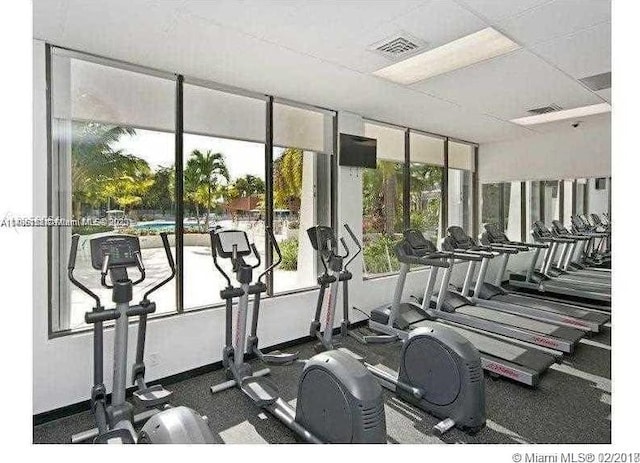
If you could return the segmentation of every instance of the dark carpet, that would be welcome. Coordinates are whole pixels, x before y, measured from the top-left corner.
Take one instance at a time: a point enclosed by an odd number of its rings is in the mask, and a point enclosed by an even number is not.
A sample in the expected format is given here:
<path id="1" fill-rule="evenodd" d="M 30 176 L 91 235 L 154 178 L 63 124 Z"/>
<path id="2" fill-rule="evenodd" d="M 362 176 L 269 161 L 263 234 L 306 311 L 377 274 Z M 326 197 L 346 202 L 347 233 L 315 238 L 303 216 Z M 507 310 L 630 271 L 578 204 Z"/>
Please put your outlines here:
<path id="1" fill-rule="evenodd" d="M 385 390 L 388 441 L 394 443 L 611 443 L 611 402 L 611 351 L 607 348 L 610 343 L 610 327 L 603 332 L 589 338 L 590 343 L 581 343 L 574 354 L 567 358 L 563 364 L 554 366 L 543 376 L 538 389 L 527 388 L 508 380 L 486 378 L 487 426 L 473 437 L 454 428 L 442 438 L 434 436 L 431 429 L 439 420 L 412 406 L 407 405 Z M 263 413 L 236 388 L 212 396 L 208 389 L 211 385 L 225 380 L 225 372 L 219 370 L 164 386 L 174 391 L 173 403 L 192 407 L 209 418 L 211 428 L 220 443 L 294 443 L 298 439 L 276 419 Z M 91 413 L 87 411 L 35 426 L 33 432 L 34 443 L 69 443 L 72 434 L 94 427 Z M 382 364 L 394 369 L 398 367 L 399 344 L 362 346 L 350 338 L 342 340 L 343 346 L 364 355 L 371 364 Z M 302 364 L 272 367 L 272 380 L 279 385 L 282 396 L 288 401 L 295 400 L 298 377 L 302 369 Z M 299 349 L 302 359 L 313 355 L 313 343 L 309 342 L 291 350 Z"/>

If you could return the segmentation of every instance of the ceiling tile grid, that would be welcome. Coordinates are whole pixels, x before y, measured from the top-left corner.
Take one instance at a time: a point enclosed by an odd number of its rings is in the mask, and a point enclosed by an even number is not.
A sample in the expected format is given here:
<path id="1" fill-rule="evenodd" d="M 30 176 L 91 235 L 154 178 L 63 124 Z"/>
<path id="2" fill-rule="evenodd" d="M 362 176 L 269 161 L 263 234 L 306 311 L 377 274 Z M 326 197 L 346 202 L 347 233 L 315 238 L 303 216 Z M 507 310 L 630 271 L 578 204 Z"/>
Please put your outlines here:
<path id="1" fill-rule="evenodd" d="M 232 0 L 203 1 L 113 0 L 93 3 L 79 0 L 34 0 L 34 37 L 63 46 L 185 74 L 318 105 L 355 112 L 371 117 L 480 142 L 523 136 L 533 131 L 508 122 L 512 118 L 527 115 L 525 110 L 554 103 L 566 108 L 610 101 L 610 89 L 592 93 L 576 79 L 611 70 L 610 0 L 385 0 L 365 2 L 361 0 L 328 0 L 309 2 L 293 2 L 282 0 Z M 425 42 L 427 50 L 478 31 L 491 25 L 524 47 L 518 51 L 420 82 L 409 87 L 386 81 L 370 73 L 394 62 L 368 49 L 371 45 L 398 33 L 407 33 Z"/>
<path id="2" fill-rule="evenodd" d="M 429 94 L 446 98 L 479 112 L 487 113 L 504 120 L 508 120 L 527 115 L 527 110 L 554 104 L 568 108 L 598 103 L 601 101 L 582 86 L 526 50 L 522 49 L 506 55 L 429 79 L 412 86 Z"/>
<path id="3" fill-rule="evenodd" d="M 559 39 L 530 47 L 533 51 L 577 79 L 589 76 L 611 71 L 611 23 L 605 22 Z"/>
<path id="4" fill-rule="evenodd" d="M 521 45 L 530 46 L 571 34 L 600 23 L 609 22 L 611 18 L 611 6 L 609 0 L 556 0 L 541 5 L 516 16 L 497 23 L 501 30 L 517 40 Z"/>

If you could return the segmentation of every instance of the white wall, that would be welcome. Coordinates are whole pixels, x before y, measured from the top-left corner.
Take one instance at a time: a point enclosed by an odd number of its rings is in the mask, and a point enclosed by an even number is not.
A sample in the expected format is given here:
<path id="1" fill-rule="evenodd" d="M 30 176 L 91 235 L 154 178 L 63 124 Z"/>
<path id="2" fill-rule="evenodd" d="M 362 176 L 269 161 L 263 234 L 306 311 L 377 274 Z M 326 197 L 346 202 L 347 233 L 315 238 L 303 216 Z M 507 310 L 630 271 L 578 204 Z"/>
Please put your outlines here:
<path id="1" fill-rule="evenodd" d="M 481 183 L 488 183 L 508 181 L 554 179 L 567 179 L 589 177 L 605 177 L 611 175 L 611 119 L 609 114 L 586 119 L 579 127 L 574 129 L 569 122 L 561 127 L 546 133 L 535 134 L 521 139 L 485 144 L 479 146 L 479 176 Z"/>

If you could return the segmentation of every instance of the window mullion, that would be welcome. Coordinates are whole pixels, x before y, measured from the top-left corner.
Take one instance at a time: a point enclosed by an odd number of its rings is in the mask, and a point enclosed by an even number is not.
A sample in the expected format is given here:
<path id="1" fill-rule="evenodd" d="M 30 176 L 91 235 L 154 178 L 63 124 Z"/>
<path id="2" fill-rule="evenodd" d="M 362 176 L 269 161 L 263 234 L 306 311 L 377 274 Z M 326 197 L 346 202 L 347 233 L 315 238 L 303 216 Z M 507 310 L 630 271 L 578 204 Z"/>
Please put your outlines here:
<path id="1" fill-rule="evenodd" d="M 178 313 L 184 311 L 184 197 L 183 140 L 184 131 L 183 122 L 183 87 L 184 77 L 179 74 L 176 79 L 175 137 L 175 196 L 176 200 L 175 237 L 177 277 L 176 282 L 176 309 Z"/>
<path id="2" fill-rule="evenodd" d="M 273 108 L 274 100 L 273 96 L 269 96 L 266 103 L 265 140 L 265 269 L 273 264 L 273 246 L 271 239 L 268 235 L 267 228 L 273 229 Z M 273 272 L 267 273 L 267 294 L 271 297 L 274 293 Z"/>

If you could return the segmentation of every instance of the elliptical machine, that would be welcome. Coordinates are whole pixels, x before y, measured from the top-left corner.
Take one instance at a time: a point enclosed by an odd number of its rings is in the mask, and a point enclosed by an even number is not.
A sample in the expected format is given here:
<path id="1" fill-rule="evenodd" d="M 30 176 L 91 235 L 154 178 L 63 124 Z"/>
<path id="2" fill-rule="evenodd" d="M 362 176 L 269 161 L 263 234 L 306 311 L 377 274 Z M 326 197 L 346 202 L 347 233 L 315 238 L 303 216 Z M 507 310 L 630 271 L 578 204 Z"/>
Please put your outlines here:
<path id="1" fill-rule="evenodd" d="M 219 292 L 226 303 L 225 344 L 222 361 L 230 381 L 210 387 L 213 394 L 236 386 L 258 406 L 270 413 L 306 441 L 312 443 L 386 443 L 386 428 L 382 390 L 367 369 L 351 356 L 339 351 L 331 351 L 318 354 L 306 362 L 298 384 L 297 404 L 295 409 L 279 396 L 276 386 L 264 376 L 271 374 L 268 368 L 254 372 L 244 358 L 246 348 L 267 364 L 278 364 L 291 363 L 297 359 L 297 354 L 276 353 L 264 354 L 258 347 L 257 327 L 258 323 L 260 295 L 266 291 L 267 287 L 262 278 L 282 261 L 281 252 L 271 229 L 267 228 L 269 240 L 266 245 L 273 245 L 279 259 L 260 274 L 257 283 L 252 284 L 253 270 L 260 265 L 260 256 L 254 243 L 250 244 L 246 232 L 239 230 L 210 231 L 212 256 L 216 268 L 226 280 L 227 286 Z M 233 286 L 230 278 L 218 263 L 218 258 L 230 259 L 239 286 Z M 250 335 L 247 343 L 246 332 L 249 295 L 254 295 L 254 301 Z M 237 313 L 233 324 L 233 301 L 238 298 Z M 251 256 L 258 262 L 251 266 L 245 259 Z"/>
<path id="2" fill-rule="evenodd" d="M 476 433 L 484 427 L 486 422 L 484 385 L 480 355 L 476 348 L 463 336 L 441 324 L 434 324 L 411 329 L 404 341 L 400 355 L 400 372 L 387 371 L 364 362 L 365 366 L 379 381 L 382 386 L 396 393 L 398 397 L 443 420 L 432 428 L 435 434 L 442 435 L 455 426 L 472 434 Z M 348 224 L 343 225 L 357 248 L 356 252 L 343 268 L 343 259 L 351 254 L 344 238 L 339 239 L 347 254 L 343 256 L 337 254 L 337 240 L 332 228 L 325 226 L 315 226 L 307 230 L 312 246 L 320 255 L 325 271 L 318 279 L 320 290 L 315 316 L 311 324 L 311 335 L 321 340 L 317 348 L 331 349 L 335 348 L 332 336 L 338 286 L 342 281 L 343 291 L 342 299 L 344 316 L 341 326 L 342 337 L 350 333 L 348 283 L 353 278 L 347 267 L 362 250 L 362 246 Z M 364 344 L 398 341 L 398 336 L 384 335 L 372 339 L 370 335 L 354 334 L 354 338 Z M 326 310 L 324 331 L 322 331 L 321 317 L 324 294 L 329 287 L 330 291 Z M 341 348 L 360 360 L 365 360 L 351 351 Z"/>
<path id="3" fill-rule="evenodd" d="M 155 313 L 156 304 L 148 299 L 150 295 L 175 277 L 175 267 L 166 233 L 160 233 L 168 262 L 172 273 L 147 291 L 138 305 L 130 305 L 133 295 L 133 287 L 145 280 L 146 275 L 141 256 L 139 237 L 124 235 L 111 235 L 94 238 L 90 240 L 92 268 L 101 271 L 101 286 L 112 290 L 112 299 L 116 304 L 115 309 L 104 309 L 99 297 L 76 279 L 73 275 L 80 235 L 73 235 L 68 266 L 68 274 L 70 282 L 95 300 L 95 307 L 84 315 L 86 323 L 93 324 L 94 382 L 91 393 L 91 408 L 95 418 L 97 428 L 72 436 L 72 442 L 115 443 L 214 443 L 213 435 L 208 426 L 208 420 L 193 410 L 184 406 L 172 407 L 168 403 L 172 393 L 159 385 L 148 387 L 145 382 L 144 352 L 148 314 Z M 127 351 L 129 318 L 139 316 L 136 357 L 132 372 L 133 383 L 136 387 L 133 398 L 147 410 L 134 416 L 133 405 L 126 401 Z M 103 322 L 115 321 L 113 379 L 112 403 L 107 404 L 107 392 L 103 380 Z M 132 281 L 126 269 L 136 267 L 140 274 L 138 280 Z M 136 432 L 134 424 L 145 423 L 140 432 Z"/>

